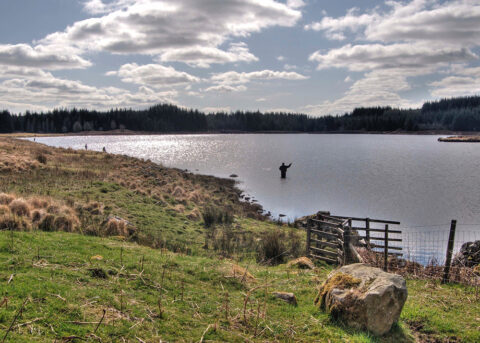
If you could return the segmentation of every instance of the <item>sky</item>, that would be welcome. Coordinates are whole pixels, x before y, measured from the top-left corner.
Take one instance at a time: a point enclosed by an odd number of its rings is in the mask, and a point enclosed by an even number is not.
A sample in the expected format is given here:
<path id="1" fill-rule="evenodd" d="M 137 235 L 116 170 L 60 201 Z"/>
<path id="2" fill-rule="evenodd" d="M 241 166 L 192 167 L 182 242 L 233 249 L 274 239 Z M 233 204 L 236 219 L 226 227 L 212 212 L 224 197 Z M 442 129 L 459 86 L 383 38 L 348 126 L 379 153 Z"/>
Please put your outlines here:
<path id="1" fill-rule="evenodd" d="M 332 0 L 0 0 L 0 108 L 16 113 L 74 107 L 102 110 L 113 108 L 145 108 L 162 102 L 209 112 L 247 110 L 299 112 L 315 116 L 342 114 L 360 106 L 390 106 L 404 108 L 419 108 L 423 102 L 454 96 L 480 95 L 480 0 L 462 0 L 448 1 L 426 0 L 384 1 Z"/>

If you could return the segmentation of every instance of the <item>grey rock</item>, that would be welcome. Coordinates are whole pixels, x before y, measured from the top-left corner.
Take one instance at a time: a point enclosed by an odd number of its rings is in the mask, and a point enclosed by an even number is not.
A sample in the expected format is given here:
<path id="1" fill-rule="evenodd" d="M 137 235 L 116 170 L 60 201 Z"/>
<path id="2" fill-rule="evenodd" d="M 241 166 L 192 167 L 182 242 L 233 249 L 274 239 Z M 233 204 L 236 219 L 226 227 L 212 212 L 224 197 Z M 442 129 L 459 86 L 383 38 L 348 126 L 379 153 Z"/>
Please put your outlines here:
<path id="1" fill-rule="evenodd" d="M 376 335 L 383 335 L 390 331 L 392 325 L 398 321 L 405 302 L 407 298 L 407 291 L 405 279 L 398 275 L 387 273 L 379 269 L 360 263 L 343 266 L 330 274 L 320 290 L 315 303 L 334 317 L 341 320 L 347 325 L 357 329 L 366 329 Z"/>
<path id="2" fill-rule="evenodd" d="M 297 306 L 297 300 L 294 294 L 295 293 L 281 292 L 273 292 L 272 294 L 276 297 L 292 305 Z"/>
<path id="3" fill-rule="evenodd" d="M 462 266 L 469 267 L 474 267 L 480 264 L 480 240 L 476 240 L 478 241 L 464 243 L 461 248 L 459 253 L 455 257 L 452 264 L 455 266 L 464 267 Z"/>

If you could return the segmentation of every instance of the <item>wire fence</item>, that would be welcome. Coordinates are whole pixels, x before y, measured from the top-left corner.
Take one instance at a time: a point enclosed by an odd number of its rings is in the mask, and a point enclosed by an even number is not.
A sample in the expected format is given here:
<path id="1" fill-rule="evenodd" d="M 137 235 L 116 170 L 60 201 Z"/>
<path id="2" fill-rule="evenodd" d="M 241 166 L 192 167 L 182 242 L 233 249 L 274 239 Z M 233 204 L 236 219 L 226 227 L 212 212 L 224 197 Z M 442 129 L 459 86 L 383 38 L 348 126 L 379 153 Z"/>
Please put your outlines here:
<path id="1" fill-rule="evenodd" d="M 388 259 L 385 265 L 385 249 L 376 247 L 380 245 L 385 245 L 385 237 L 383 233 L 377 233 L 377 235 L 370 235 L 368 243 L 359 239 L 357 246 L 357 250 L 366 263 L 382 268 L 387 267 L 389 272 L 399 273 L 412 277 L 438 279 L 442 280 L 445 276 L 445 267 L 451 226 L 450 222 L 445 224 L 414 226 L 405 227 L 400 229 L 395 228 L 396 232 L 388 234 Z M 466 224 L 458 223 L 456 228 L 452 251 L 450 268 L 447 280 L 476 286 L 480 284 L 480 224 Z M 361 237 L 365 234 L 361 230 L 356 230 Z"/>

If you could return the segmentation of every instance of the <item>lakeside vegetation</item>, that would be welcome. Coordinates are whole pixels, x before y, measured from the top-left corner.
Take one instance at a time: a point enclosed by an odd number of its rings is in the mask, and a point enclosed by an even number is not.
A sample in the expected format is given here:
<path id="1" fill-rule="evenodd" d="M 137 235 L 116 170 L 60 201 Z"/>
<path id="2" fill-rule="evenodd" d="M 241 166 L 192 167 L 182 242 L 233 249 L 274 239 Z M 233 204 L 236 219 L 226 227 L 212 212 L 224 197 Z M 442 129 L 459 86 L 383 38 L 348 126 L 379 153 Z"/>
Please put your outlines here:
<path id="1" fill-rule="evenodd" d="M 206 114 L 197 110 L 190 110 L 167 104 L 157 105 L 145 110 L 115 109 L 105 112 L 81 109 L 57 109 L 46 113 L 28 112 L 21 114 L 12 114 L 7 111 L 0 112 L 0 133 L 20 132 L 35 133 L 66 133 L 86 131 L 96 131 L 125 130 L 149 132 L 390 132 L 394 131 L 407 132 L 444 131 L 480 131 L 480 96 L 446 99 L 426 103 L 419 109 L 399 109 L 387 107 L 358 108 L 351 112 L 336 116 L 331 115 L 318 117 L 289 113 L 270 113 L 252 112 L 214 113 Z"/>
<path id="2" fill-rule="evenodd" d="M 199 175 L 160 166 L 144 160 L 96 152 L 53 148 L 22 140 L 0 137 L 0 255 L 0 304 L 0 328 L 6 342 L 63 342 L 115 342 L 202 341 L 263 342 L 267 341 L 384 342 L 475 342 L 480 340 L 480 296 L 473 287 L 458 285 L 441 285 L 433 281 L 407 279 L 409 294 L 400 322 L 388 335 L 381 337 L 350 329 L 332 319 L 313 304 L 318 288 L 333 267 L 318 263 L 315 269 L 299 269 L 286 263 L 303 252 L 305 238 L 303 233 L 280 223 L 274 223 L 259 214 L 259 205 L 241 202 L 234 181 Z M 273 297 L 272 291 L 294 292 L 299 306 L 293 306 Z"/>

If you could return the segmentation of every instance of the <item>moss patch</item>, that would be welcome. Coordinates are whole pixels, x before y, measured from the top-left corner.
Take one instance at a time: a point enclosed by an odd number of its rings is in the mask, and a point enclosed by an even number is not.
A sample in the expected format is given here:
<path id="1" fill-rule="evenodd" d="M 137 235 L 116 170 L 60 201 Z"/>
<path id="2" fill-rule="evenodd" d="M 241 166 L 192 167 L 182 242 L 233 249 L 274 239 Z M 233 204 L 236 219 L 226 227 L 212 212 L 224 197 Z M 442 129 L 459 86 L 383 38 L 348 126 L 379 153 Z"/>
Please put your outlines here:
<path id="1" fill-rule="evenodd" d="M 335 288 L 340 289 L 356 288 L 361 284 L 361 280 L 350 275 L 343 273 L 339 272 L 334 275 L 326 280 L 321 286 L 319 290 L 318 294 L 314 301 L 314 303 L 320 307 L 321 309 L 325 309 L 325 296 Z"/>

